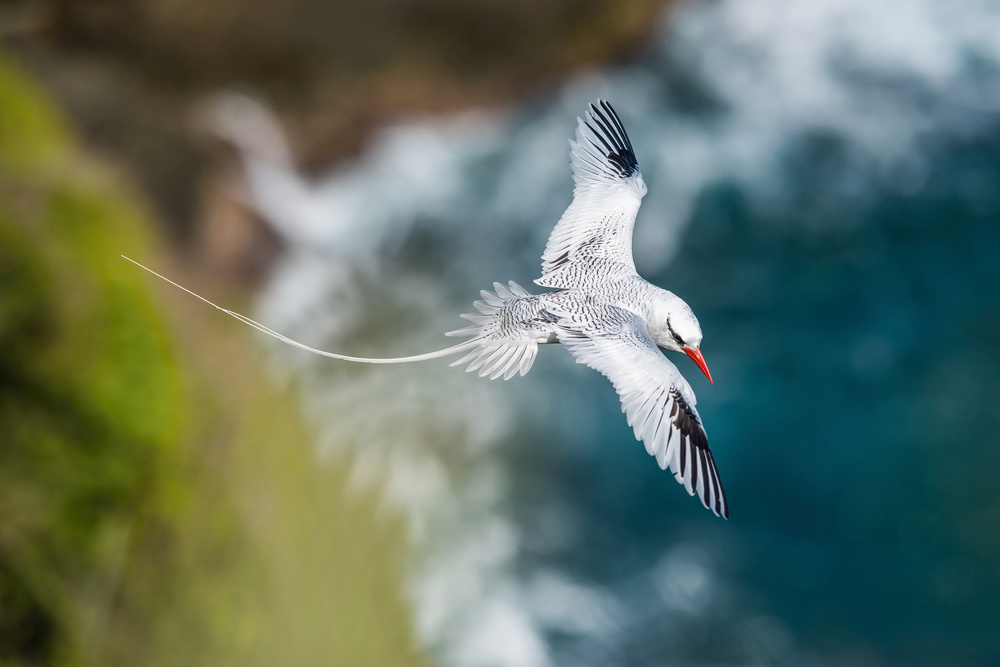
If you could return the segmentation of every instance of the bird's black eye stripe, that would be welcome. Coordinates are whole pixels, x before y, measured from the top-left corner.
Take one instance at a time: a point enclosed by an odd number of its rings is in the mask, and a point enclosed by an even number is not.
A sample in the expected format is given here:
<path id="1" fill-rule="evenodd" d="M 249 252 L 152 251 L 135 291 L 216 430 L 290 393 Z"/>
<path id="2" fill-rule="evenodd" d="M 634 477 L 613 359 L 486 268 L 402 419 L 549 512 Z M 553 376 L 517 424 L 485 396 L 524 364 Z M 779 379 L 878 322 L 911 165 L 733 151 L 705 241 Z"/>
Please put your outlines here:
<path id="1" fill-rule="evenodd" d="M 672 337 L 679 345 L 683 347 L 685 343 L 681 337 L 673 330 L 669 316 L 667 319 L 667 327 L 669 332 Z"/>

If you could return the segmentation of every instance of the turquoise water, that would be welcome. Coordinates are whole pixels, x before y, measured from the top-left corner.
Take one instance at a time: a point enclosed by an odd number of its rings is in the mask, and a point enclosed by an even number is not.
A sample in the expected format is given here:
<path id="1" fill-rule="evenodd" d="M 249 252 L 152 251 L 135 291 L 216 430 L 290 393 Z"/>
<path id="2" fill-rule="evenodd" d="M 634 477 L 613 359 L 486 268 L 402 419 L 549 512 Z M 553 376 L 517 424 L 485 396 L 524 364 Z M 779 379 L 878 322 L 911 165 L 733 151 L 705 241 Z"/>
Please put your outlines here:
<path id="1" fill-rule="evenodd" d="M 256 189 L 261 201 L 293 202 L 276 222 L 292 249 L 262 301 L 261 320 L 334 349 L 359 354 L 412 353 L 445 346 L 440 336 L 494 279 L 531 283 L 548 233 L 572 195 L 564 143 L 588 100 L 610 98 L 628 128 L 649 188 L 636 228 L 636 260 L 641 274 L 685 298 L 700 318 L 713 387 L 686 358 L 674 359 L 693 385 L 733 513 L 728 523 L 714 517 L 658 467 L 631 435 L 610 384 L 557 349 L 543 349 L 529 377 L 492 384 L 435 363 L 413 368 L 348 369 L 288 353 L 308 389 L 307 407 L 325 427 L 319 453 L 354 452 L 361 481 L 387 477 L 391 502 L 409 515 L 418 553 L 412 592 L 420 637 L 444 663 L 458 665 L 870 664 L 995 664 L 1000 661 L 1000 437 L 1000 39 L 1000 7 L 992 3 L 824 1 L 793 6 L 767 0 L 694 4 L 666 21 L 660 41 L 628 65 L 584 75 L 519 107 L 391 127 L 360 160 L 307 191 Z"/>
<path id="2" fill-rule="evenodd" d="M 628 639 L 605 654 L 615 664 L 669 664 L 681 646 L 680 662 L 742 662 L 754 641 L 743 635 L 749 614 L 780 620 L 778 639 L 758 647 L 765 661 L 790 657 L 791 647 L 815 653 L 820 663 L 861 654 L 875 664 L 989 664 L 1000 657 L 998 498 L 997 484 L 1000 371 L 1000 233 L 995 194 L 970 196 L 962 184 L 1000 181 L 1000 123 L 973 137 L 937 136 L 925 185 L 916 194 L 901 196 L 870 173 L 869 186 L 848 201 L 824 187 L 845 174 L 836 143 L 804 144 L 788 161 L 786 179 L 803 193 L 789 205 L 757 213 L 743 188 L 733 183 L 713 183 L 698 198 L 689 232 L 672 266 L 650 278 L 687 296 L 707 331 L 703 347 L 717 381 L 713 388 L 696 377 L 695 368 L 681 366 L 694 384 L 734 511 L 728 525 L 710 521 L 695 503 L 678 501 L 677 489 L 654 468 L 622 429 L 611 391 L 596 385 L 588 405 L 602 413 L 585 458 L 569 465 L 536 441 L 524 455 L 529 475 L 520 507 L 526 519 L 553 494 L 588 517 L 585 537 L 571 549 L 537 556 L 586 578 L 628 587 L 636 572 L 651 568 L 679 539 L 698 548 L 694 559 L 726 588 L 717 598 L 707 585 L 699 592 L 710 597 L 682 638 L 658 630 L 673 625 L 671 613 L 655 610 L 629 630 Z M 831 214 L 857 221 L 848 227 L 809 229 L 803 223 Z M 541 426 L 523 427 L 526 438 Z"/>

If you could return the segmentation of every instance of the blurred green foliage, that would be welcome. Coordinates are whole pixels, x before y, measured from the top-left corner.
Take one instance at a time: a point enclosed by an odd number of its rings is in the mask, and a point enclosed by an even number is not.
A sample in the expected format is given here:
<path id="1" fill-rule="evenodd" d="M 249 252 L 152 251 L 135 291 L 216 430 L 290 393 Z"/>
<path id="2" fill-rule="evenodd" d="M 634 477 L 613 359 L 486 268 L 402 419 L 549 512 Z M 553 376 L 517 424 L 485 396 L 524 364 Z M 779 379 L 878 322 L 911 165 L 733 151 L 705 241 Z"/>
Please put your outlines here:
<path id="1" fill-rule="evenodd" d="M 406 665 L 419 663 L 401 593 L 406 548 L 399 520 L 377 515 L 375 497 L 345 497 L 345 464 L 317 464 L 293 401 L 270 390 L 245 335 L 188 304 L 163 307 L 164 292 L 152 290 L 146 276 L 119 257 L 120 252 L 146 258 L 153 250 L 145 214 L 107 172 L 83 157 L 45 98 L 11 65 L 0 59 L 0 664 L 126 664 L 279 664 Z"/>

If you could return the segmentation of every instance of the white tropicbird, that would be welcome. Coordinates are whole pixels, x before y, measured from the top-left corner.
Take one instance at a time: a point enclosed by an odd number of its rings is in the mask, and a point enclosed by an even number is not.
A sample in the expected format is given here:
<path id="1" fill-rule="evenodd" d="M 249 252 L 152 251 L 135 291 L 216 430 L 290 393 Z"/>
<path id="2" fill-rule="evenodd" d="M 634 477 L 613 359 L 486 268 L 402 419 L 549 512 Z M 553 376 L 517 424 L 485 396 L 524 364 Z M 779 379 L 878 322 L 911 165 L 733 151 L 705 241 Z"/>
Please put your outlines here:
<path id="1" fill-rule="evenodd" d="M 473 303 L 479 313 L 461 315 L 473 325 L 446 334 L 473 338 L 456 346 L 416 356 L 383 359 L 354 357 L 310 348 L 242 315 L 219 306 L 141 265 L 145 269 L 247 324 L 286 343 L 326 357 L 361 363 L 408 363 L 468 352 L 451 366 L 468 364 L 466 370 L 493 379 L 528 373 L 540 344 L 561 343 L 578 361 L 604 374 L 616 388 L 629 424 L 662 469 L 669 468 L 679 482 L 715 514 L 729 518 L 728 505 L 690 385 L 660 350 L 685 352 L 711 381 L 711 375 L 699 348 L 703 332 L 689 305 L 671 292 L 652 285 L 637 274 L 632 257 L 632 232 L 640 203 L 647 190 L 630 141 L 618 115 L 607 101 L 597 100 L 578 121 L 575 141 L 570 139 L 570 161 L 575 188 L 573 201 L 555 226 L 542 256 L 542 276 L 533 282 L 554 291 L 533 295 L 511 280 L 508 286 L 494 282 L 495 292 L 481 291 L 483 300 Z"/>

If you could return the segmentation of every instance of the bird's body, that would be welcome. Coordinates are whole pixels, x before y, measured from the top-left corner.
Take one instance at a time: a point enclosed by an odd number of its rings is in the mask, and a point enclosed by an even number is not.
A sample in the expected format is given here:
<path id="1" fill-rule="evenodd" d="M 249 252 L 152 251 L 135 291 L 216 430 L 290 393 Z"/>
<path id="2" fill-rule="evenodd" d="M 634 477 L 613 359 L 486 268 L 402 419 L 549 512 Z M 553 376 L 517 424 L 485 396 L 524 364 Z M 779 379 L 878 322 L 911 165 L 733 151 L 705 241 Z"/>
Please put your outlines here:
<path id="1" fill-rule="evenodd" d="M 690 385 L 660 350 L 685 352 L 712 380 L 699 348 L 703 334 L 690 307 L 673 293 L 653 285 L 637 275 L 632 256 L 632 231 L 641 201 L 647 190 L 629 139 L 618 116 L 606 101 L 598 100 L 579 121 L 575 140 L 570 141 L 570 161 L 575 185 L 573 201 L 553 229 L 542 257 L 542 274 L 534 283 L 553 291 L 533 295 L 515 283 L 494 283 L 494 292 L 481 291 L 482 299 L 474 304 L 478 312 L 461 316 L 472 324 L 447 335 L 471 336 L 470 340 L 447 349 L 412 357 L 392 359 L 357 358 L 308 348 L 230 310 L 219 309 L 292 345 L 329 357 L 363 363 L 405 363 L 467 352 L 451 365 L 466 365 L 466 370 L 492 379 L 528 373 L 541 344 L 561 343 L 578 361 L 604 374 L 615 387 L 630 426 L 662 469 L 670 469 L 681 484 L 715 514 L 728 518 L 728 506 Z"/>

